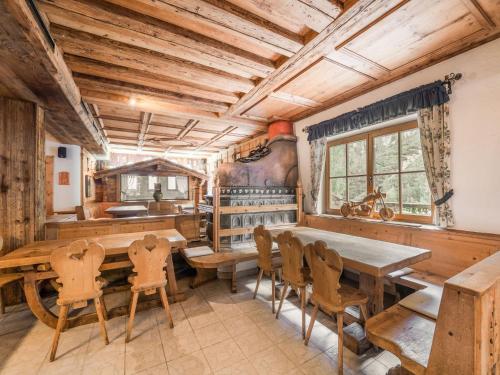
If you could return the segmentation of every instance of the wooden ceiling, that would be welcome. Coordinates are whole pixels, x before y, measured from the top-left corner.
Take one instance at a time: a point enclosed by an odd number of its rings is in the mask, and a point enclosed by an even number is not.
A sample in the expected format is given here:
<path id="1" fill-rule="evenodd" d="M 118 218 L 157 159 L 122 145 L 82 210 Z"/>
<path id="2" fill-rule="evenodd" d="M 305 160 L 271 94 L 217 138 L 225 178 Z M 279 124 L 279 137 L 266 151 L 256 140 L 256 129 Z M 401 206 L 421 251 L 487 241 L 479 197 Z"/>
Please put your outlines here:
<path id="1" fill-rule="evenodd" d="M 360 0 L 356 1 L 312 0 L 38 0 L 37 5 L 50 24 L 50 32 L 59 47 L 79 89 L 112 146 L 155 151 L 173 150 L 215 152 L 264 132 L 269 121 L 277 118 L 296 120 L 318 112 L 499 36 L 500 0 Z"/>

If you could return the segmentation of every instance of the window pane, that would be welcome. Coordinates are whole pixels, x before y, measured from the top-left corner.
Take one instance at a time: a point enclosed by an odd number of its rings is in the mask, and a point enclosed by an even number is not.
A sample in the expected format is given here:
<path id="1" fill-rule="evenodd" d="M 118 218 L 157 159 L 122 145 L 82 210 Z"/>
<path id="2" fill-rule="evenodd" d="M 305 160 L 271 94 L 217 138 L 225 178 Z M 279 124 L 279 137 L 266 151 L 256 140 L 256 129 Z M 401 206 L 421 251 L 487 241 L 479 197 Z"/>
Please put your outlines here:
<path id="1" fill-rule="evenodd" d="M 431 216 L 431 196 L 425 172 L 418 173 L 401 174 L 403 213 L 405 214 L 420 215 Z"/>
<path id="2" fill-rule="evenodd" d="M 367 194 L 367 180 L 366 175 L 362 177 L 348 177 L 348 200 L 358 202 L 362 201 Z"/>
<path id="3" fill-rule="evenodd" d="M 350 143 L 347 145 L 348 159 L 348 175 L 365 175 L 367 168 L 366 162 L 367 163 L 366 155 L 367 149 L 366 144 L 366 140 L 362 140 Z"/>
<path id="4" fill-rule="evenodd" d="M 424 170 L 424 166 L 423 161 L 419 129 L 411 129 L 400 133 L 401 141 L 401 171 L 420 171 Z"/>
<path id="5" fill-rule="evenodd" d="M 162 200 L 166 200 L 189 199 L 188 184 L 188 176 L 173 176 L 169 177 L 163 176 L 142 176 L 121 174 L 121 185 L 122 189 L 121 194 L 121 199 L 124 201 L 137 200 L 152 200 L 154 191 L 154 183 L 161 183 Z M 168 189 L 167 186 L 169 183 L 174 185 L 170 185 L 173 189 Z"/>
<path id="6" fill-rule="evenodd" d="M 168 176 L 167 179 L 167 189 L 170 190 L 176 190 L 176 177 L 174 176 Z"/>
<path id="7" fill-rule="evenodd" d="M 346 147 L 344 143 L 343 145 L 339 145 L 330 147 L 330 177 L 337 177 L 346 175 Z"/>
<path id="8" fill-rule="evenodd" d="M 374 139 L 374 173 L 385 173 L 398 172 L 398 133 L 393 133 L 387 135 L 376 137 Z"/>
<path id="9" fill-rule="evenodd" d="M 386 194 L 386 197 L 384 199 L 385 204 L 392 209 L 395 213 L 399 213 L 399 181 L 398 174 L 392 174 L 390 175 L 374 176 L 374 189 L 376 190 L 380 187 L 381 192 Z M 383 204 L 377 203 L 376 208 L 377 212 L 382 206 Z"/>
<path id="10" fill-rule="evenodd" d="M 346 201 L 346 178 L 334 178 L 330 180 L 330 209 L 336 209 L 340 208 L 342 204 Z"/>

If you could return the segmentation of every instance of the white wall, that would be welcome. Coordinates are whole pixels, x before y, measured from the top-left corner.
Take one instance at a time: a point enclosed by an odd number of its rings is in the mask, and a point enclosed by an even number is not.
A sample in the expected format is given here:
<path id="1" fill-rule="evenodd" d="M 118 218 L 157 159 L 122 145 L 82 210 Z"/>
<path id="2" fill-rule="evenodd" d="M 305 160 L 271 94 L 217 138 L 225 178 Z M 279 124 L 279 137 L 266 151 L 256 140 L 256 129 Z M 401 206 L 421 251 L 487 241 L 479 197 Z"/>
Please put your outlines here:
<path id="1" fill-rule="evenodd" d="M 452 199 L 456 222 L 455 229 L 500 234 L 500 201 L 499 197 L 500 189 L 500 39 L 491 42 L 418 72 L 347 102 L 295 123 L 295 133 L 299 137 L 298 146 L 302 150 L 299 154 L 299 168 L 306 197 L 306 210 L 310 210 L 310 170 L 309 149 L 306 137 L 302 130 L 305 126 L 312 125 L 415 87 L 443 78 L 448 72 L 463 73 L 463 78 L 454 85 L 450 103 L 450 111 L 452 154 L 452 186 L 455 193 Z"/>
<path id="2" fill-rule="evenodd" d="M 46 135 L 45 154 L 54 156 L 54 171 L 53 182 L 54 180 L 53 193 L 54 211 L 73 211 L 76 206 L 81 204 L 81 189 L 80 185 L 81 181 L 81 151 L 80 146 L 64 144 L 59 143 L 54 137 L 47 133 Z M 58 172 L 65 171 L 69 172 L 70 178 L 70 185 L 58 185 Z M 67 158 L 57 158 L 57 148 L 62 146 L 67 148 Z"/>

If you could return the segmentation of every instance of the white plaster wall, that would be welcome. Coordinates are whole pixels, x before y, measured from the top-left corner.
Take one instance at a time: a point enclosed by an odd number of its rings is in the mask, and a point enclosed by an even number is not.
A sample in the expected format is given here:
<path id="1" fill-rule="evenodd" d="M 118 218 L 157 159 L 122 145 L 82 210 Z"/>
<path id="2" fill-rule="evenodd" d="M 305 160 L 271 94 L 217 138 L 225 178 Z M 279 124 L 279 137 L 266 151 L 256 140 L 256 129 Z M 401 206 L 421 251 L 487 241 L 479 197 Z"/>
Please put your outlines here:
<path id="1" fill-rule="evenodd" d="M 298 137 L 299 157 L 299 169 L 306 196 L 306 210 L 310 210 L 310 191 L 311 187 L 309 150 L 306 134 L 301 131 L 305 126 L 312 125 L 426 83 L 441 79 L 450 72 L 463 72 L 463 78 L 454 85 L 450 103 L 450 115 L 452 134 L 452 184 L 455 194 L 452 199 L 456 222 L 455 229 L 500 234 L 500 201 L 498 197 L 500 192 L 500 39 L 491 42 L 406 77 L 342 104 L 295 123 L 295 132 Z"/>
<path id="2" fill-rule="evenodd" d="M 53 178 L 54 184 L 53 188 L 54 190 L 54 211 L 73 211 L 76 206 L 81 204 L 81 192 L 80 188 L 81 178 L 81 162 L 80 158 L 81 152 L 80 146 L 64 144 L 60 143 L 48 133 L 46 134 L 45 155 L 54 155 L 54 174 Z M 58 173 L 62 171 L 67 171 L 70 175 L 70 185 L 58 185 Z M 67 148 L 67 158 L 57 158 L 57 148 L 62 146 Z"/>

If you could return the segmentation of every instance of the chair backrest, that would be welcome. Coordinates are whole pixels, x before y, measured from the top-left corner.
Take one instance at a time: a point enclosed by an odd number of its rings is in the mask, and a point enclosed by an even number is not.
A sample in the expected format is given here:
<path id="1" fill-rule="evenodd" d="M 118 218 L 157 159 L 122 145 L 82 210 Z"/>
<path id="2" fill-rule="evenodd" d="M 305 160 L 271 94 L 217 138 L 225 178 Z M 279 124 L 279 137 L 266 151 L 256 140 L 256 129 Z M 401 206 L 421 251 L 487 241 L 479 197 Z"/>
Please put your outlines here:
<path id="1" fill-rule="evenodd" d="M 322 241 L 317 241 L 313 244 L 307 244 L 304 250 L 307 262 L 311 270 L 313 281 L 313 298 L 319 302 L 337 306 L 341 304 L 341 298 L 338 292 L 340 285 L 340 279 L 343 268 L 343 263 L 339 254 L 334 249 L 328 249 L 326 243 Z"/>
<path id="2" fill-rule="evenodd" d="M 96 279 L 100 274 L 99 269 L 105 258 L 105 250 L 103 246 L 95 242 L 88 242 L 85 240 L 77 240 L 67 246 L 54 250 L 50 257 L 50 264 L 58 276 L 57 282 L 63 285 L 59 290 L 59 295 L 58 304 L 68 304 L 95 298 L 101 293 L 101 284 Z"/>
<path id="3" fill-rule="evenodd" d="M 271 233 L 262 225 L 257 226 L 259 227 L 254 228 L 254 240 L 255 240 L 258 253 L 258 267 L 266 271 L 272 271 L 272 246 L 273 242 Z"/>
<path id="4" fill-rule="evenodd" d="M 133 288 L 138 289 L 157 288 L 166 285 L 166 275 L 164 268 L 168 257 L 171 251 L 171 246 L 168 240 L 164 238 L 159 239 L 153 235 L 146 235 L 143 240 L 137 240 L 132 243 L 128 250 L 129 257 L 134 266 L 133 271 L 137 273 L 133 282 Z"/>
<path id="5" fill-rule="evenodd" d="M 176 214 L 180 213 L 179 209 L 180 208 L 173 203 L 174 202 L 162 201 L 158 202 L 154 201 L 150 201 L 149 203 L 148 201 L 148 214 L 151 215 L 159 215 Z"/>
<path id="6" fill-rule="evenodd" d="M 294 284 L 300 284 L 304 283 L 303 266 L 304 268 L 304 248 L 301 242 L 298 238 L 293 236 L 292 232 L 286 231 L 278 235 L 277 240 L 282 259 L 283 280 L 284 279 Z"/>

